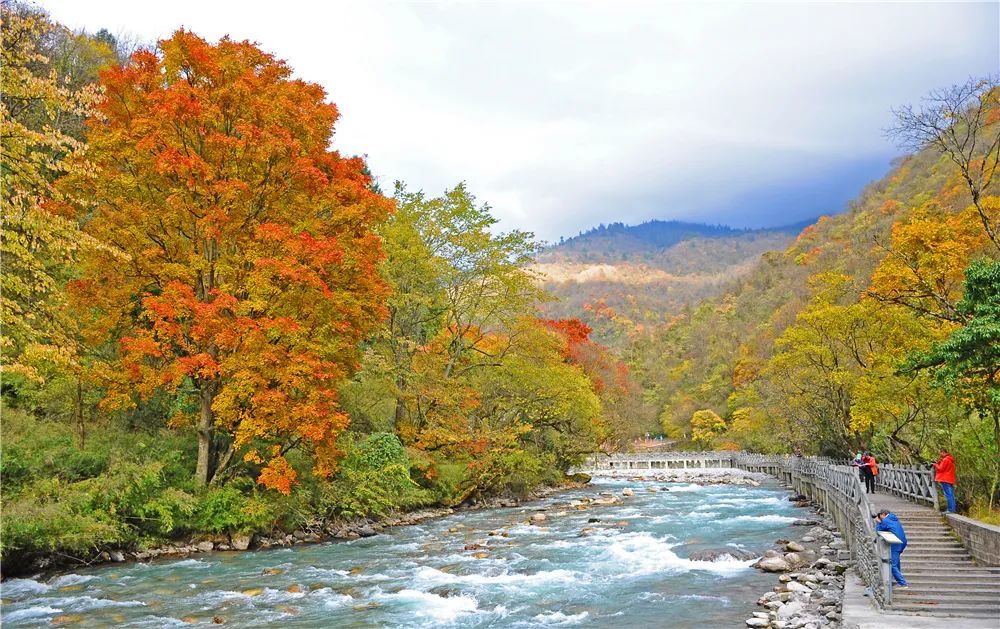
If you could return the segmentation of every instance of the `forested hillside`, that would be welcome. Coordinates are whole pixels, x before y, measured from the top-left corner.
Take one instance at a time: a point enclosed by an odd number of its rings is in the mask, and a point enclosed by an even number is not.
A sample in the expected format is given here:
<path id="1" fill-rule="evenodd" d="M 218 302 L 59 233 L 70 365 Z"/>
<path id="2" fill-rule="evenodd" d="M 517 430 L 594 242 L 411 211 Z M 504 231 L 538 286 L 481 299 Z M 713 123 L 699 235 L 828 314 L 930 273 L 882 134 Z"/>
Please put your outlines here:
<path id="1" fill-rule="evenodd" d="M 624 331 L 639 326 L 648 327 L 662 324 L 696 303 L 719 294 L 737 278 L 749 272 L 765 252 L 786 247 L 804 225 L 764 230 L 744 230 L 672 221 L 651 221 L 635 226 L 616 224 L 601 226 L 542 251 L 533 267 L 544 279 L 544 289 L 559 299 L 543 304 L 543 311 L 552 317 L 578 317 L 595 329 L 595 337 L 615 348 L 622 348 L 627 341 Z M 609 319 L 620 323 L 609 325 Z"/>
<path id="2" fill-rule="evenodd" d="M 886 178 L 869 186 L 844 214 L 823 218 L 803 231 L 791 246 L 768 254 L 730 289 L 661 327 L 640 329 L 616 319 L 633 338 L 629 351 L 644 384 L 657 399 L 665 432 L 699 447 L 744 448 L 785 453 L 794 448 L 840 458 L 866 447 L 897 463 L 922 463 L 934 459 L 939 447 L 954 451 L 961 471 L 962 502 L 981 510 L 996 505 L 1000 435 L 1000 320 L 1000 270 L 996 232 L 1000 215 L 996 170 L 1000 140 L 998 90 L 992 81 L 972 81 L 932 95 L 923 109 L 901 109 L 893 136 L 918 152 L 900 160 Z"/>
<path id="3" fill-rule="evenodd" d="M 214 44 L 184 30 L 129 55 L 114 37 L 70 32 L 30 5 L 5 0 L 2 5 L 3 365 L 3 510 L 0 554 L 4 575 L 51 566 L 53 561 L 89 561 L 112 549 L 154 546 L 171 539 L 324 529 L 332 521 L 433 504 L 451 505 L 492 494 L 524 494 L 540 484 L 560 484 L 568 467 L 599 447 L 625 441 L 635 433 L 641 393 L 622 362 L 590 339 L 585 325 L 539 317 L 540 288 L 527 266 L 539 248 L 527 232 L 496 233 L 490 210 L 461 185 L 434 197 L 399 185 L 391 198 L 376 188 L 365 161 L 330 149 L 338 111 L 319 85 L 293 77 L 289 65 L 252 44 L 225 38 Z"/>

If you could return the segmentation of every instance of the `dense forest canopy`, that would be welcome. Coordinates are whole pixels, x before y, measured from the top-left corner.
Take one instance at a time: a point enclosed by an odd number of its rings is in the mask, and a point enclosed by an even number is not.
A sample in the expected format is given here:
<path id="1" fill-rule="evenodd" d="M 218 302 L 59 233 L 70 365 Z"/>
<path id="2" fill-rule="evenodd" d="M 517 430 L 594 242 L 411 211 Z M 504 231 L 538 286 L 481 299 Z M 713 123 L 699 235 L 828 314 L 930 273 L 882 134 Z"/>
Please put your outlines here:
<path id="1" fill-rule="evenodd" d="M 152 545 L 175 537 L 315 528 L 332 519 L 378 515 L 422 505 L 451 504 L 563 482 L 570 467 L 600 449 L 628 448 L 635 436 L 660 428 L 681 447 L 807 452 L 842 457 L 862 446 L 896 462 L 924 462 L 941 446 L 957 453 L 966 508 L 982 513 L 998 498 L 1000 295 L 997 230 L 998 91 L 995 82 L 974 80 L 938 94 L 922 108 L 900 110 L 895 134 L 914 151 L 844 213 L 811 224 L 790 245 L 788 232 L 751 232 L 674 223 L 606 227 L 574 240 L 565 248 L 605 246 L 600 256 L 653 256 L 678 275 L 704 273 L 684 295 L 663 297 L 663 284 L 637 282 L 630 290 L 658 295 L 662 304 L 625 294 L 611 307 L 600 293 L 563 301 L 557 316 L 537 265 L 547 255 L 529 232 L 499 232 L 490 208 L 461 183 L 436 195 L 397 184 L 390 197 L 378 187 L 365 161 L 330 148 L 339 112 L 321 86 L 294 76 L 286 62 L 246 41 L 210 42 L 184 29 L 149 47 L 68 30 L 28 4 L 2 1 L 2 188 L 3 517 L 0 553 L 5 573 L 45 566 L 51 553 L 82 562 L 109 548 Z M 617 253 L 607 244 L 622 236 L 636 241 Z"/>

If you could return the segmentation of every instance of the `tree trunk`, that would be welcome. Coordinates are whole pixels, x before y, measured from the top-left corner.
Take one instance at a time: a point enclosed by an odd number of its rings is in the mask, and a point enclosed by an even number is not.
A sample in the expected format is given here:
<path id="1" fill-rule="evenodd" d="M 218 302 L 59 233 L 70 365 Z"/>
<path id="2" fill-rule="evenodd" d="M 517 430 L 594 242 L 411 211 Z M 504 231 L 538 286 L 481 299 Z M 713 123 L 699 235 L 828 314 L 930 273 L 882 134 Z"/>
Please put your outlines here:
<path id="1" fill-rule="evenodd" d="M 195 476 L 196 484 L 201 487 L 207 486 L 210 479 L 210 465 L 212 456 L 212 438 L 214 418 L 212 408 L 213 395 L 209 383 L 205 382 L 201 384 L 200 396 L 201 400 L 201 411 L 198 424 L 198 452 Z"/>
<path id="2" fill-rule="evenodd" d="M 82 388 L 82 382 L 79 375 L 77 379 L 76 396 L 76 411 L 81 450 L 85 448 L 85 439 L 86 437 L 83 407 Z"/>
<path id="3" fill-rule="evenodd" d="M 406 408 L 403 393 L 406 387 L 405 379 L 401 376 L 398 376 L 396 382 L 398 390 L 396 397 L 396 403 L 394 415 L 394 429 L 399 427 L 405 418 L 406 412 Z"/>

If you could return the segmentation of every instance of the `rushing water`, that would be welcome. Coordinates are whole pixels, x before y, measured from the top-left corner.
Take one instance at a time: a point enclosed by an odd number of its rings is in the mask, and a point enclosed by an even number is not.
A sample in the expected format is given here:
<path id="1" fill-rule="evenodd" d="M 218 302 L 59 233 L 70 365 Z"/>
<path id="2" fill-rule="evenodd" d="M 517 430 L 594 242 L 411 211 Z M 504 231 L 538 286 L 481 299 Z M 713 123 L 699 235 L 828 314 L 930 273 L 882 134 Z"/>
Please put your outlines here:
<path id="1" fill-rule="evenodd" d="M 790 524 L 798 514 L 777 486 L 750 487 L 596 479 L 590 488 L 565 492 L 528 507 L 465 512 L 363 539 L 256 552 L 220 553 L 149 564 L 126 564 L 79 571 L 47 580 L 13 579 L 1 584 L 3 626 L 40 626 L 63 614 L 77 626 L 183 627 L 192 621 L 212 622 L 213 616 L 237 626 L 354 627 L 534 627 L 538 626 L 697 627 L 742 626 L 759 595 L 773 586 L 773 577 L 749 568 L 750 560 L 691 561 L 692 550 L 735 548 L 761 552 L 780 537 L 791 537 Z M 619 495 L 625 486 L 636 491 L 621 504 L 576 509 L 568 502 L 607 490 Z M 525 524 L 531 513 L 545 506 L 548 519 L 540 525 Z M 478 555 L 464 546 L 478 543 L 487 548 Z M 580 537 L 583 528 L 594 527 L 594 533 Z"/>

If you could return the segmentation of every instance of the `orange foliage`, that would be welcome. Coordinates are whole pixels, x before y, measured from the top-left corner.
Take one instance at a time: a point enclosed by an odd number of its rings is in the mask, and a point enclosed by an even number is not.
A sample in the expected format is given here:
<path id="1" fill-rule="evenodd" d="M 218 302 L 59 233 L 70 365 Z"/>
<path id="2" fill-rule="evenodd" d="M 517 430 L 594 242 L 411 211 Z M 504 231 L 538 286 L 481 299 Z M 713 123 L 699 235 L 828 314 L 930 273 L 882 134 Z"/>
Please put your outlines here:
<path id="1" fill-rule="evenodd" d="M 120 351 L 108 372 L 109 403 L 119 404 L 134 392 L 146 397 L 161 389 L 175 394 L 191 386 L 211 410 L 199 416 L 202 430 L 223 432 L 236 451 L 265 464 L 258 482 L 287 494 L 297 475 L 273 445 L 300 444 L 316 453 L 316 474 L 328 474 L 337 455 L 335 441 L 349 420 L 338 408 L 336 384 L 358 366 L 357 344 L 382 320 L 388 290 L 377 269 L 383 252 L 373 229 L 391 210 L 391 202 L 369 190 L 370 179 L 360 158 L 345 158 L 328 148 L 338 114 L 320 86 L 292 78 L 287 65 L 249 43 L 224 39 L 214 45 L 182 29 L 160 44 L 160 54 L 140 49 L 126 65 L 102 73 L 106 96 L 90 126 L 90 159 L 98 176 L 67 178 L 60 184 L 80 191 L 89 203 L 76 209 L 88 232 L 120 252 L 98 251 L 86 258 L 83 277 L 69 286 L 92 341 L 116 340 Z M 209 439 L 216 464 L 227 460 Z"/>

